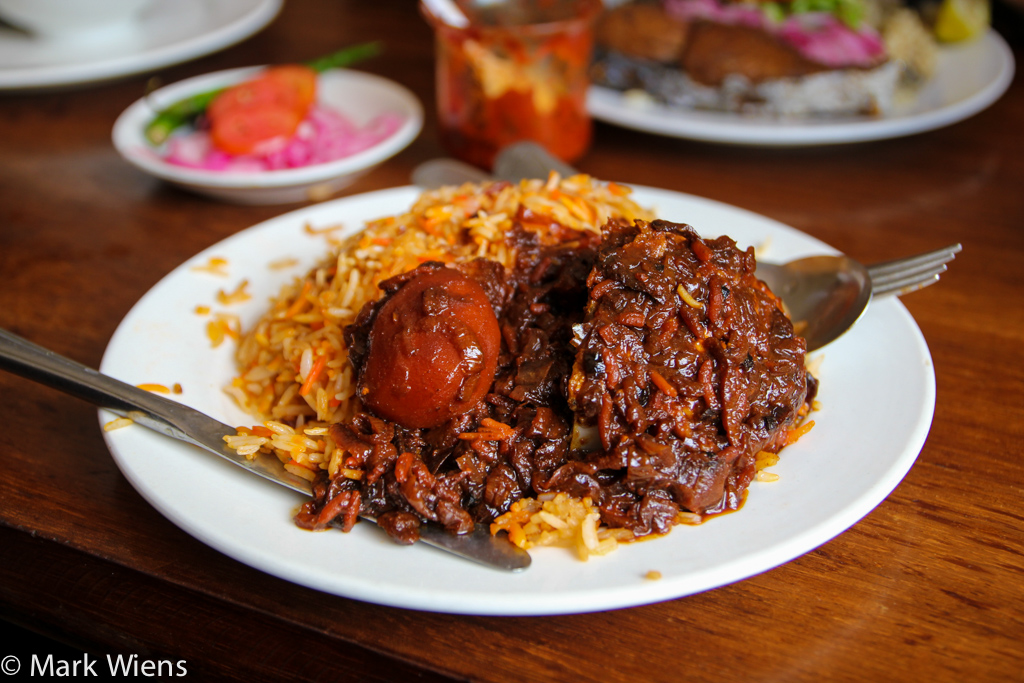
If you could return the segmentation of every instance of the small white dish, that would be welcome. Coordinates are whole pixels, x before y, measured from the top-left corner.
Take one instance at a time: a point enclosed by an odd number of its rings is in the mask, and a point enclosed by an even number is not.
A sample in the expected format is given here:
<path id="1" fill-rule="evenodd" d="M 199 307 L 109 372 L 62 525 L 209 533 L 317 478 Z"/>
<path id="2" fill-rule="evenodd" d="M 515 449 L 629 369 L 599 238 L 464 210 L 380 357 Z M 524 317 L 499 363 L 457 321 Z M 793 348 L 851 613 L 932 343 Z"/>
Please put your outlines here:
<path id="1" fill-rule="evenodd" d="M 823 351 L 815 428 L 786 450 L 772 471 L 781 477 L 775 482 L 753 482 L 743 509 L 696 526 L 678 526 L 665 537 L 626 546 L 584 563 L 566 548 L 536 548 L 530 570 L 516 574 L 493 570 L 422 545 L 400 546 L 371 524 L 360 523 L 348 534 L 299 530 L 291 517 L 303 497 L 190 446 L 136 425 L 103 433 L 118 468 L 142 496 L 167 518 L 205 544 L 251 567 L 325 593 L 401 608 L 465 614 L 521 616 L 591 612 L 674 599 L 750 577 L 796 558 L 844 532 L 886 498 L 911 468 L 928 435 L 935 403 L 935 378 L 930 352 L 913 318 L 895 296 L 874 301 L 855 327 Z M 249 330 L 284 285 L 303 275 L 331 251 L 323 229 L 335 226 L 334 239 L 354 234 L 369 220 L 405 212 L 420 195 L 418 188 L 403 186 L 300 208 L 242 231 L 194 256 L 165 277 L 134 306 L 116 330 L 103 357 L 101 371 L 131 384 L 150 382 L 182 385 L 176 399 L 230 425 L 253 425 L 255 418 L 243 412 L 223 389 L 236 374 L 233 343 L 211 348 L 205 330 L 209 318 L 195 312 L 200 303 L 238 317 L 243 329 Z M 765 258 L 780 261 L 836 251 L 808 235 L 761 215 L 704 198 L 635 185 L 633 199 L 668 220 L 687 222 L 708 236 L 726 232 L 742 246 L 765 245 Z M 216 304 L 218 292 L 234 289 L 247 280 L 248 301 L 225 306 Z M 202 269 L 213 257 L 225 260 L 223 276 Z M 116 417 L 100 410 L 101 424 Z M 647 578 L 653 569 L 661 574 L 659 581 Z"/>
<path id="2" fill-rule="evenodd" d="M 152 0 L 125 31 L 100 31 L 83 40 L 67 40 L 35 35 L 11 28 L 0 27 L 0 91 L 14 91 L 61 88 L 106 81 L 158 69 L 218 51 L 252 36 L 271 22 L 281 10 L 283 0 Z"/>
<path id="3" fill-rule="evenodd" d="M 592 87 L 588 93 L 588 109 L 595 119 L 633 129 L 660 135 L 716 143 L 757 146 L 802 146 L 852 143 L 894 138 L 930 131 L 962 121 L 982 111 L 1001 97 L 1013 79 L 1015 68 L 1013 53 L 999 34 L 991 30 L 976 41 L 941 47 L 936 73 L 911 102 L 902 103 L 889 115 L 878 117 L 859 116 L 811 119 L 785 119 L 686 109 L 643 100 L 638 102 L 620 92 L 604 87 Z"/>
<path id="4" fill-rule="evenodd" d="M 423 120 L 422 107 L 417 98 L 403 86 L 378 76 L 354 70 L 334 69 L 319 75 L 318 82 L 318 102 L 337 111 L 360 127 L 381 114 L 392 113 L 402 117 L 402 124 L 392 135 L 370 148 L 339 160 L 292 169 L 250 172 L 218 171 L 189 168 L 165 162 L 160 151 L 145 139 L 144 130 L 157 112 L 188 96 L 241 82 L 264 67 L 251 67 L 212 73 L 182 81 L 156 91 L 132 104 L 117 120 L 113 129 L 113 143 L 120 154 L 129 162 L 146 172 L 183 188 L 221 200 L 241 204 L 281 204 L 326 199 L 411 143 L 421 131 Z"/>

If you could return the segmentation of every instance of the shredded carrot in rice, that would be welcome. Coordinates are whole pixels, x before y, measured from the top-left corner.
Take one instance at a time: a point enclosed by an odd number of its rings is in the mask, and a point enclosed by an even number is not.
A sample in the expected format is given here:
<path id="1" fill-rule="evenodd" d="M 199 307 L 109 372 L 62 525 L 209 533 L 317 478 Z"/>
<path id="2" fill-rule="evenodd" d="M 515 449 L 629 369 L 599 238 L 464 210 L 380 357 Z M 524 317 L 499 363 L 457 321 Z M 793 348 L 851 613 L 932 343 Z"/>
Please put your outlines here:
<path id="1" fill-rule="evenodd" d="M 299 391 L 299 396 L 307 396 L 315 384 L 319 379 L 325 368 L 327 360 L 325 355 L 319 355 L 315 360 L 307 378 L 306 378 Z"/>
<path id="2" fill-rule="evenodd" d="M 791 445 L 797 442 L 801 437 L 805 435 L 813 428 L 815 423 L 814 420 L 806 420 L 798 427 L 789 432 L 786 439 L 786 446 Z"/>
<path id="3" fill-rule="evenodd" d="M 302 310 L 303 310 L 308 302 L 307 297 L 312 290 L 313 284 L 312 280 L 307 280 L 303 285 L 302 291 L 287 310 L 284 315 L 285 318 L 292 318 L 298 314 Z"/>

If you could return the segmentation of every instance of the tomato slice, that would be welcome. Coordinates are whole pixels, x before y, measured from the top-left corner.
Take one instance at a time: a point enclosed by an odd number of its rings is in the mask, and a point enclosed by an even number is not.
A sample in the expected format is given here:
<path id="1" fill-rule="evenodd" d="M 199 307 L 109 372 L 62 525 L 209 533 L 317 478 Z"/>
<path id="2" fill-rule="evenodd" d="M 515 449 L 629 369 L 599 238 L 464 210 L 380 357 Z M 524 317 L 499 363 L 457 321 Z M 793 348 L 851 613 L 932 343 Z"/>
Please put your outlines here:
<path id="1" fill-rule="evenodd" d="M 262 77 L 278 84 L 284 89 L 290 90 L 296 98 L 296 106 L 304 111 L 309 109 L 315 101 L 317 85 L 317 73 L 310 68 L 302 65 L 284 65 L 269 68 Z"/>
<path id="2" fill-rule="evenodd" d="M 264 106 L 238 109 L 211 119 L 210 133 L 213 144 L 223 151 L 237 155 L 253 153 L 260 144 L 279 137 L 292 137 L 304 117 L 304 113 L 291 107 L 269 104 Z"/>
<path id="3" fill-rule="evenodd" d="M 229 88 L 215 98 L 207 109 L 213 143 L 222 150 L 232 154 L 244 154 L 252 152 L 259 143 L 281 136 L 290 137 L 307 114 L 316 97 L 317 75 L 313 70 L 301 65 L 286 65 L 267 68 L 253 79 Z"/>
<path id="4" fill-rule="evenodd" d="M 297 108 L 298 99 L 294 91 L 283 87 L 279 84 L 261 77 L 256 79 L 239 84 L 228 89 L 219 95 L 212 101 L 207 109 L 207 115 L 212 121 L 226 116 L 235 111 L 247 109 L 266 107 Z"/>

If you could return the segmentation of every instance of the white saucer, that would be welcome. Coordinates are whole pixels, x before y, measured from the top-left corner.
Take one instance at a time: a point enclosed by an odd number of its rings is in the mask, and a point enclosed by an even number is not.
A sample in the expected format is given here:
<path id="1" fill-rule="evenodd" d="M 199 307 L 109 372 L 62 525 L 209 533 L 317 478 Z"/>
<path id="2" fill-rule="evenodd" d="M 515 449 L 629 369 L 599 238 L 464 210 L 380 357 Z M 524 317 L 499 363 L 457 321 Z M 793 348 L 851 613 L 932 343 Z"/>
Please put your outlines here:
<path id="1" fill-rule="evenodd" d="M 314 197 L 322 198 L 338 191 L 409 145 L 421 132 L 423 120 L 422 106 L 413 93 L 397 83 L 369 73 L 345 69 L 330 69 L 318 76 L 317 99 L 323 105 L 342 115 L 355 126 L 365 126 L 384 114 L 398 116 L 403 120 L 390 135 L 362 151 L 328 162 L 280 170 L 247 172 L 199 169 L 168 163 L 162 155 L 165 151 L 154 147 L 145 137 L 145 130 L 157 111 L 193 94 L 223 88 L 251 77 L 264 66 L 214 72 L 187 79 L 157 90 L 136 101 L 115 122 L 112 138 L 115 147 L 126 160 L 146 172 L 184 188 L 219 200 L 243 204 L 279 204 L 310 201 Z"/>
<path id="2" fill-rule="evenodd" d="M 223 49 L 256 33 L 272 21 L 281 9 L 283 0 L 156 0 L 142 15 L 133 30 L 84 36 L 74 41 L 40 38 L 9 28 L 0 28 L 0 90 L 25 90 L 60 87 L 107 80 L 138 73 L 185 61 Z"/>

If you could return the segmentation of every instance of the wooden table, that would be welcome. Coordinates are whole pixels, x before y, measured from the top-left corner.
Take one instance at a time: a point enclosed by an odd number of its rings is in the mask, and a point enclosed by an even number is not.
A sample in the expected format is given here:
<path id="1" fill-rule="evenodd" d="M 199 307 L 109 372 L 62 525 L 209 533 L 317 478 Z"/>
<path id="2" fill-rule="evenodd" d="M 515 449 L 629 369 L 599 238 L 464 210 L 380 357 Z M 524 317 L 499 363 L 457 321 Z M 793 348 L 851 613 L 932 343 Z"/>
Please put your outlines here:
<path id="1" fill-rule="evenodd" d="M 577 166 L 598 177 L 685 191 L 741 206 L 801 229 L 866 262 L 962 241 L 965 249 L 939 285 L 904 298 L 935 358 L 938 396 L 932 430 L 915 466 L 885 502 L 847 532 L 792 562 L 739 583 L 661 604 L 587 615 L 534 618 L 464 617 L 382 607 L 319 593 L 253 570 L 200 543 L 163 518 L 124 480 L 103 444 L 93 407 L 20 378 L 0 373 L 0 458 L 0 617 L 102 656 L 114 652 L 185 661 L 190 677 L 256 680 L 676 681 L 681 680 L 1024 680 L 1024 387 L 1024 80 L 1019 74 L 1007 94 L 987 111 L 949 128 L 897 140 L 834 147 L 767 149 L 720 146 L 663 138 L 599 124 L 593 148 Z M 110 130 L 116 116 L 143 92 L 147 76 L 72 91 L 0 96 L 0 325 L 95 368 L 119 320 L 152 285 L 188 257 L 229 235 L 293 207 L 246 207 L 221 204 L 173 189 L 127 166 L 110 145 Z M 289 0 L 280 17 L 258 36 L 220 53 L 159 72 L 165 83 L 228 67 L 308 58 L 369 37 L 386 40 L 386 53 L 364 67 L 411 87 L 429 110 L 425 130 L 412 146 L 350 187 L 352 193 L 406 184 L 414 165 L 441 154 L 433 113 L 431 34 L 410 0 L 342 1 Z M 1021 17 L 999 6 L 998 25 L 1022 60 Z"/>

